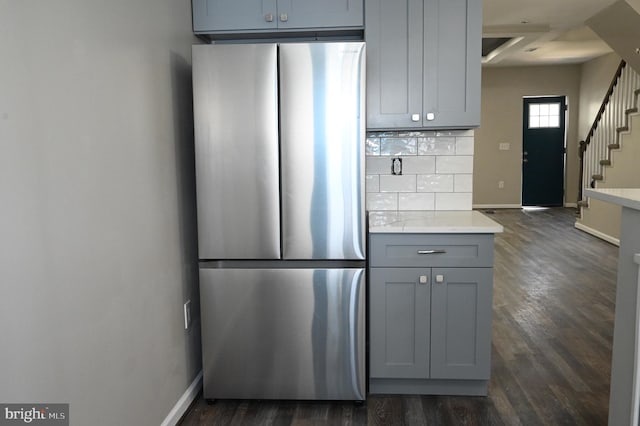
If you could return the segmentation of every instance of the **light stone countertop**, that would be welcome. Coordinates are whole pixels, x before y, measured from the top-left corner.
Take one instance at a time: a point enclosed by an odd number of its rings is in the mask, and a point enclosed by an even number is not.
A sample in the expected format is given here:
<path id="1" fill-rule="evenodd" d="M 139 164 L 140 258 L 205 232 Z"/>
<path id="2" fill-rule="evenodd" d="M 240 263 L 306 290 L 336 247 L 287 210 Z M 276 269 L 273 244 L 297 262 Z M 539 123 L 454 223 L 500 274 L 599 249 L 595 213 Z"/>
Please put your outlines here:
<path id="1" fill-rule="evenodd" d="M 369 233 L 498 233 L 503 232 L 503 226 L 478 211 L 395 211 L 385 212 L 378 211 L 369 213 Z"/>
<path id="2" fill-rule="evenodd" d="M 603 201 L 608 202 L 637 210 L 640 210 L 640 188 L 603 188 L 601 189 L 584 189 L 584 195 Z"/>

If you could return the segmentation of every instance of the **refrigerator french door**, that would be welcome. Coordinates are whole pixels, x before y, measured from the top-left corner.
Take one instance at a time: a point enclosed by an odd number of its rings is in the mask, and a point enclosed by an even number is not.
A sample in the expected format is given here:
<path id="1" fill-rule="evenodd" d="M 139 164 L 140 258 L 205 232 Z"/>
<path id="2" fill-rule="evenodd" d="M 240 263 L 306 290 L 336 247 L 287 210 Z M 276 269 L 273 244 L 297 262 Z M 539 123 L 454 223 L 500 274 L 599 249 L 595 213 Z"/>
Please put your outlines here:
<path id="1" fill-rule="evenodd" d="M 193 45 L 193 77 L 204 389 L 204 398 L 365 400 L 365 268 L 364 153 L 364 43 L 314 43 L 264 44 Z"/>

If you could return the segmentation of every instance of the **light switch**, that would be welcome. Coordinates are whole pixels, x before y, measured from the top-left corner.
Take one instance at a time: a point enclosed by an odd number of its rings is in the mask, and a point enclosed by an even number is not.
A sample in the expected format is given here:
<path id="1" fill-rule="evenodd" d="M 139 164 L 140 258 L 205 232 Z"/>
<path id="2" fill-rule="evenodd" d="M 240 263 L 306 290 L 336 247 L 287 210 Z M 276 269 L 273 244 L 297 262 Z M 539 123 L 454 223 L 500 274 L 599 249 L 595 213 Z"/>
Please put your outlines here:
<path id="1" fill-rule="evenodd" d="M 500 143 L 499 146 L 499 150 L 510 150 L 510 143 Z"/>

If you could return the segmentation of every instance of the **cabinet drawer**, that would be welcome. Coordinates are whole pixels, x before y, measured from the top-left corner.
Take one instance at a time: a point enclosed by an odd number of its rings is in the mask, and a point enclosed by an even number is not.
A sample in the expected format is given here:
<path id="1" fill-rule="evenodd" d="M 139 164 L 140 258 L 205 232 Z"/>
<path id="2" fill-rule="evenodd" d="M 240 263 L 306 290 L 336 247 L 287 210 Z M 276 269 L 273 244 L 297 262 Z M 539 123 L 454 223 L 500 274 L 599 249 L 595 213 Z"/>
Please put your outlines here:
<path id="1" fill-rule="evenodd" d="M 370 267 L 493 267 L 493 234 L 370 234 Z"/>

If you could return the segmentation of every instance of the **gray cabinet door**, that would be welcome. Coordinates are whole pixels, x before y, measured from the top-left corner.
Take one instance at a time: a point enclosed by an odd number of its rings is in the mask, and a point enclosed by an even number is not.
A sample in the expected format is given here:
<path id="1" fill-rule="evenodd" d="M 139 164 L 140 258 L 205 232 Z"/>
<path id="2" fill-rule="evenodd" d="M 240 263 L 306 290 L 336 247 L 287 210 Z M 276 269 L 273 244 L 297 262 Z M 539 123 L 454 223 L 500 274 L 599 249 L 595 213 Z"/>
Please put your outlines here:
<path id="1" fill-rule="evenodd" d="M 462 127 L 476 127 L 480 125 L 481 22 L 482 18 L 481 0 L 424 0 L 424 45 L 423 122 L 425 127 L 449 128 Z"/>
<path id="2" fill-rule="evenodd" d="M 367 0 L 365 12 L 365 38 L 368 44 L 367 129 L 422 128 L 467 128 L 480 126 L 481 25 L 482 19 L 481 0 Z"/>
<path id="3" fill-rule="evenodd" d="M 430 295 L 430 283 L 420 283 L 420 275 L 429 278 L 430 268 L 372 268 L 370 274 L 370 306 L 369 310 L 370 320 L 370 378 L 429 378 Z"/>
<path id="4" fill-rule="evenodd" d="M 422 70 L 423 42 L 421 37 L 423 22 L 423 0 L 367 0 L 365 12 L 365 39 L 367 43 L 367 129 L 409 128 L 422 126 Z"/>
<path id="5" fill-rule="evenodd" d="M 265 30 L 277 28 L 277 9 L 276 0 L 192 0 L 193 16 L 193 32 L 237 31 L 239 32 L 251 30 Z"/>
<path id="6" fill-rule="evenodd" d="M 492 296 L 492 283 L 493 277 L 492 268 L 433 268 L 432 275 L 431 344 L 431 379 L 489 379 L 490 375 Z M 438 282 L 439 275 L 444 280 Z"/>
<path id="7" fill-rule="evenodd" d="M 334 27 L 363 27 L 363 0 L 327 0 L 323 1 L 313 0 L 278 0 L 278 25 L 279 29 L 329 28 Z"/>

